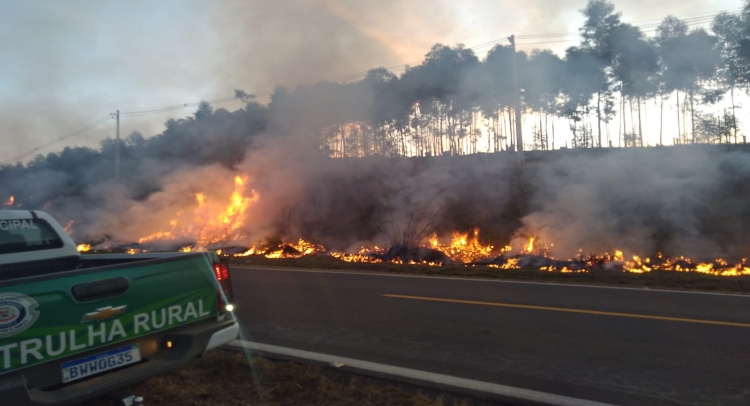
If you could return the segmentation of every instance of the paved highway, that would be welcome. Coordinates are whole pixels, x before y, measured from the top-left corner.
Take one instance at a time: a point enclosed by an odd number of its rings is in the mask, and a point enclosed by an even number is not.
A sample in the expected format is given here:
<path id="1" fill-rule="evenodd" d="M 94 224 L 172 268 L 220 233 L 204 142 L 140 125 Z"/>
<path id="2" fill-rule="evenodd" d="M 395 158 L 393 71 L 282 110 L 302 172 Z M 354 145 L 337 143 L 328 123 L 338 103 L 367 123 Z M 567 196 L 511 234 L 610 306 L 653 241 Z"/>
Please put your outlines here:
<path id="1" fill-rule="evenodd" d="M 296 270 L 275 270 L 232 267 L 238 317 L 244 329 L 246 340 L 351 358 L 596 401 L 627 405 L 689 404 L 694 405 L 750 405 L 750 296 L 582 286 Z"/>

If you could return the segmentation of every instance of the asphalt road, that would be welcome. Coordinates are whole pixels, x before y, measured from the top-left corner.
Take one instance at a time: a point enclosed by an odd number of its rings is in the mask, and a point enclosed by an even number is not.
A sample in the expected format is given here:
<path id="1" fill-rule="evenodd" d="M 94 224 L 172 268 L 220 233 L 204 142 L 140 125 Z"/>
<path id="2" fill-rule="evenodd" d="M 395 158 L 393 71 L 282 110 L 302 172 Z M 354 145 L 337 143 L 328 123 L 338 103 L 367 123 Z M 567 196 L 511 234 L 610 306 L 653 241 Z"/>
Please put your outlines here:
<path id="1" fill-rule="evenodd" d="M 580 286 L 291 270 L 275 270 L 232 267 L 237 315 L 243 327 L 245 340 L 329 354 L 586 399 L 623 405 L 676 404 L 707 405 L 750 405 L 750 296 Z"/>

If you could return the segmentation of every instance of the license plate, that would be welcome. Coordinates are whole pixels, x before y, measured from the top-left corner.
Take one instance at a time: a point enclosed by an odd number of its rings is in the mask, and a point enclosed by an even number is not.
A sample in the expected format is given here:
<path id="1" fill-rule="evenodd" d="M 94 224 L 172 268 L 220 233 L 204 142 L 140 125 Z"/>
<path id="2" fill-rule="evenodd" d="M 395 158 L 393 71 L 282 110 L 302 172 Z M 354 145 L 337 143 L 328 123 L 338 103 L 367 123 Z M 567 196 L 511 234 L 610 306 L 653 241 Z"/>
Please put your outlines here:
<path id="1" fill-rule="evenodd" d="M 141 360 L 138 344 L 134 344 L 116 349 L 63 363 L 62 366 L 63 383 L 69 382 L 97 374 L 126 365 L 138 362 Z"/>

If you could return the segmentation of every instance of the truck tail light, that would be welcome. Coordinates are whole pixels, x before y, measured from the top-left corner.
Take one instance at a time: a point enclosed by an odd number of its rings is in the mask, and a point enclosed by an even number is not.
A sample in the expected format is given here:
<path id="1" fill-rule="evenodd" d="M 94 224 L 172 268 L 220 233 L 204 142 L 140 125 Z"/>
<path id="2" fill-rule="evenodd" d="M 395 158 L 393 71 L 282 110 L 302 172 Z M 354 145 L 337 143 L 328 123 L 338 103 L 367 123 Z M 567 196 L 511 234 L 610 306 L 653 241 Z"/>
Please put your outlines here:
<path id="1" fill-rule="evenodd" d="M 228 265 L 224 262 L 215 262 L 213 265 L 213 271 L 219 286 L 217 293 L 220 311 L 224 310 L 229 311 L 233 311 L 233 294 L 230 274 Z"/>
<path id="2" fill-rule="evenodd" d="M 224 263 L 218 262 L 220 263 L 214 263 L 213 268 L 214 266 L 214 271 L 218 281 L 221 282 L 229 278 L 229 273 L 228 266 Z"/>

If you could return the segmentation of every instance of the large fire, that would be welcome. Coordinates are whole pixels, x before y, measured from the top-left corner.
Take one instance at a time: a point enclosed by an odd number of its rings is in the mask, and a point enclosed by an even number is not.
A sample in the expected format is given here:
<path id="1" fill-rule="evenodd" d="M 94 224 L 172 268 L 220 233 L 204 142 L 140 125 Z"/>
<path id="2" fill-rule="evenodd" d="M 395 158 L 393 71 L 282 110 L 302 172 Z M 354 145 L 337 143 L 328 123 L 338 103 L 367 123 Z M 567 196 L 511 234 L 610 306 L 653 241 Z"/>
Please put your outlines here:
<path id="1" fill-rule="evenodd" d="M 444 252 L 448 256 L 455 262 L 466 263 L 471 263 L 490 256 L 494 247 L 490 245 L 483 246 L 479 241 L 479 229 L 475 228 L 471 234 L 465 233 L 453 232 L 451 242 L 445 245 L 440 243 L 436 233 L 430 238 L 429 243 L 430 248 Z"/>
<path id="2" fill-rule="evenodd" d="M 229 204 L 208 198 L 206 194 L 201 192 L 195 194 L 196 205 L 191 212 L 179 212 L 169 221 L 170 229 L 158 231 L 150 235 L 138 239 L 138 244 L 145 244 L 150 242 L 167 240 L 180 241 L 194 241 L 194 245 L 183 247 L 182 250 L 191 249 L 204 250 L 211 244 L 220 242 L 241 240 L 244 236 L 242 230 L 245 223 L 246 212 L 251 204 L 258 201 L 259 196 L 254 190 L 250 190 L 249 198 L 246 194 L 245 186 L 247 179 L 237 174 L 234 179 L 234 191 L 229 198 Z"/>
<path id="3" fill-rule="evenodd" d="M 298 258 L 309 254 L 325 252 L 325 248 L 323 246 L 314 244 L 300 239 L 297 243 L 283 244 L 280 246 L 267 247 L 263 248 L 253 246 L 241 253 L 234 254 L 234 256 L 239 257 L 254 255 L 262 255 L 268 258 Z"/>
<path id="4" fill-rule="evenodd" d="M 554 272 L 588 272 L 599 269 L 604 269 L 635 273 L 658 271 L 693 272 L 726 276 L 750 275 L 750 268 L 744 259 L 734 265 L 723 259 L 717 259 L 711 262 L 695 262 L 685 257 L 666 257 L 660 254 L 649 257 L 633 255 L 627 259 L 622 250 L 614 250 L 610 253 L 585 255 L 580 250 L 574 257 L 565 259 L 556 258 L 549 254 L 552 244 L 542 242 L 535 236 L 528 236 L 509 245 L 495 245 L 480 242 L 480 229 L 476 228 L 470 232 L 452 232 L 449 237 L 442 237 L 434 233 L 418 247 L 393 247 L 389 249 L 376 246 L 363 247 L 356 252 L 329 252 L 323 245 L 299 239 L 295 242 L 283 243 L 250 244 L 237 251 L 237 247 L 247 243 L 245 220 L 252 204 L 258 201 L 261 196 L 253 190 L 247 188 L 247 177 L 238 175 L 234 179 L 234 191 L 228 198 L 215 197 L 202 192 L 194 193 L 194 205 L 191 209 L 178 212 L 170 219 L 168 229 L 162 229 L 139 239 L 138 243 L 124 249 L 129 253 L 143 252 L 149 244 L 164 242 L 184 242 L 179 251 L 187 252 L 205 250 L 212 246 L 223 246 L 217 252 L 222 255 L 231 255 L 236 257 L 261 256 L 268 258 L 299 258 L 306 255 L 326 255 L 347 262 L 366 262 L 371 263 L 390 262 L 439 266 L 446 265 L 486 266 L 501 269 L 538 269 Z M 77 247 L 81 252 L 99 249 L 88 244 L 82 244 Z M 66 230 L 72 226 L 72 221 L 66 226 Z"/>

